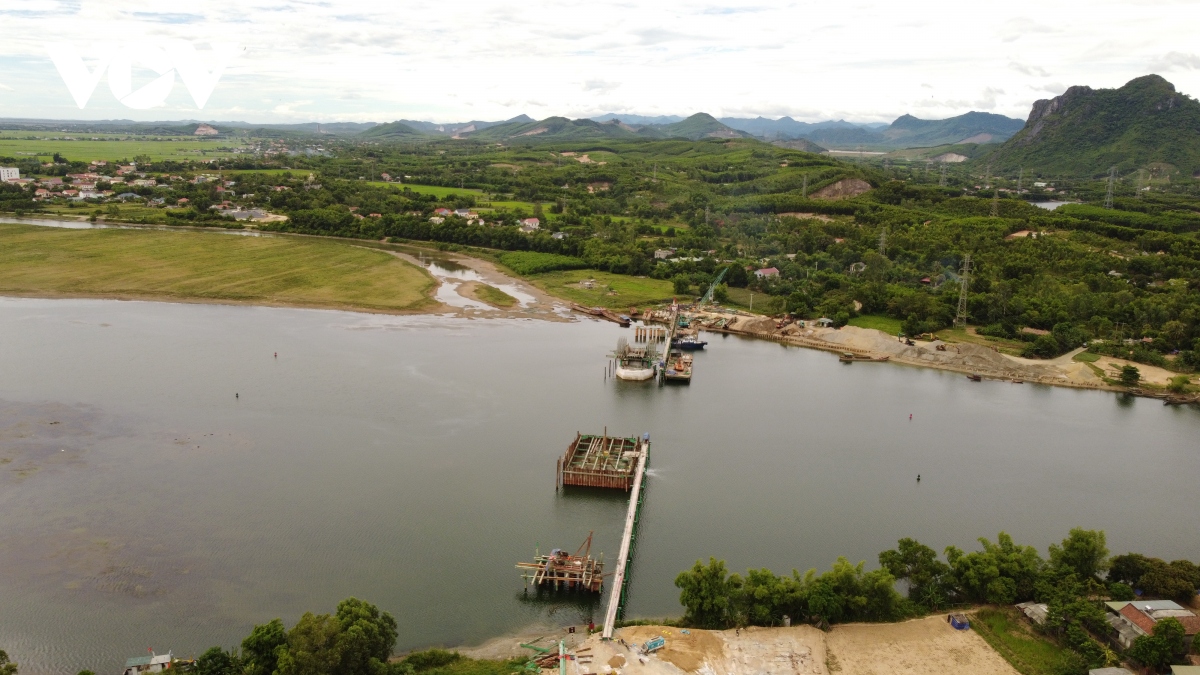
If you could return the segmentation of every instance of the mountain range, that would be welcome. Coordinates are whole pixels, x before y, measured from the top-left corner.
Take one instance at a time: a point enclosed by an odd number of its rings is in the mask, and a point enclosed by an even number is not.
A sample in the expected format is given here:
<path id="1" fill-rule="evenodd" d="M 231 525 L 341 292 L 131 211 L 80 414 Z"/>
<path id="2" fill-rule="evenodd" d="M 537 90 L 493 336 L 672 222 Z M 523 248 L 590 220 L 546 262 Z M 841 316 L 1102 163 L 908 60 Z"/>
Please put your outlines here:
<path id="1" fill-rule="evenodd" d="M 715 118 L 703 112 L 684 118 L 669 116 L 650 117 L 631 115 L 622 117 L 612 113 L 598 117 L 572 120 L 561 116 L 536 121 L 524 115 L 504 122 L 474 122 L 444 125 L 403 120 L 375 127 L 361 134 L 367 138 L 385 138 L 416 137 L 426 134 L 494 141 L 565 141 L 608 138 L 684 138 L 688 139 L 754 137 L 775 141 L 805 140 L 812 149 L 865 147 L 873 149 L 924 147 L 958 143 L 997 143 L 1008 139 L 1024 126 L 1020 120 L 988 113 L 972 112 L 944 120 L 922 120 L 910 115 L 902 116 L 889 125 L 862 126 L 840 120 L 815 123 L 799 122 L 787 117 L 776 120 L 764 118 Z"/>

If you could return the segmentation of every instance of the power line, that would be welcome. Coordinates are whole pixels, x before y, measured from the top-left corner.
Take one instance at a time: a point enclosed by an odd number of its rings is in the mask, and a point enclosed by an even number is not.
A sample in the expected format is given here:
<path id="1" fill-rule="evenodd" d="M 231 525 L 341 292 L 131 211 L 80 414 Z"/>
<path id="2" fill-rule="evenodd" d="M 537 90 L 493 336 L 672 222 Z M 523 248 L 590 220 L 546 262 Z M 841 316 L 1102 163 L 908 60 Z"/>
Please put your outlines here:
<path id="1" fill-rule="evenodd" d="M 1114 184 L 1117 168 L 1115 165 L 1110 168 L 1110 173 L 1108 179 L 1106 196 L 1103 208 L 1108 209 L 1113 209 L 1113 194 Z"/>
<path id="2" fill-rule="evenodd" d="M 966 327 L 967 317 L 967 294 L 969 283 L 969 277 L 971 269 L 971 254 L 965 254 L 960 272 L 960 293 L 956 318 L 955 323 L 956 326 Z"/>

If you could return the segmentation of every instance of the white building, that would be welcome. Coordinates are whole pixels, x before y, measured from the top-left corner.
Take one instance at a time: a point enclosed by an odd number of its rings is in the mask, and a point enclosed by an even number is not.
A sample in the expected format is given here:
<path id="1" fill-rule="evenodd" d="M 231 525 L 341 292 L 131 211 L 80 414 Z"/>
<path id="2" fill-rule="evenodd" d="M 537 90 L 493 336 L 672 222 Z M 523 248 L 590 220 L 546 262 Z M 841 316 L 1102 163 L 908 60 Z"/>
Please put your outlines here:
<path id="1" fill-rule="evenodd" d="M 0 182 L 19 179 L 20 177 L 20 173 L 18 168 L 0 167 Z"/>
<path id="2" fill-rule="evenodd" d="M 141 673 L 155 673 L 170 669 L 173 661 L 173 656 L 170 652 L 164 655 L 157 655 L 152 652 L 149 656 L 132 657 L 127 660 L 124 672 L 124 675 L 137 675 Z"/>

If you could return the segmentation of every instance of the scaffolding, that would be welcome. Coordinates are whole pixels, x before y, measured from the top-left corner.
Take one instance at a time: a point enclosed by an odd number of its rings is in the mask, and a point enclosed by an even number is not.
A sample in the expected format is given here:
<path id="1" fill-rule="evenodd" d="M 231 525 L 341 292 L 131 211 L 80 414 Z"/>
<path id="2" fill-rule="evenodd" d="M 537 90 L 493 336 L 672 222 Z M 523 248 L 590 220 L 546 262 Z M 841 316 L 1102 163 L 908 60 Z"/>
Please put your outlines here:
<path id="1" fill-rule="evenodd" d="M 571 486 L 621 489 L 627 491 L 631 489 L 641 451 L 638 437 L 608 437 L 606 432 L 601 436 L 577 434 L 576 438 L 557 462 L 557 486 Z"/>
<path id="2" fill-rule="evenodd" d="M 534 562 L 518 562 L 516 568 L 523 571 L 522 576 L 526 583 L 526 587 L 548 587 L 554 590 L 568 590 L 598 593 L 603 589 L 603 554 L 597 559 L 590 556 L 593 533 L 589 532 L 588 537 L 573 555 L 562 549 L 553 549 L 548 555 L 535 551 Z"/>

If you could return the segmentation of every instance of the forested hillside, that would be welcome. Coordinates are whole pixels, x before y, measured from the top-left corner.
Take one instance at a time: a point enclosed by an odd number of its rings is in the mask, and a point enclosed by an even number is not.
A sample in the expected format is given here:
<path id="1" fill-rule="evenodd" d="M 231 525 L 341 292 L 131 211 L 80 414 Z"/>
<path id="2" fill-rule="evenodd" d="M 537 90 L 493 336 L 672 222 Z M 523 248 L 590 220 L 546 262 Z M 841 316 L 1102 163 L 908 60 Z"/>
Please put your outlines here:
<path id="1" fill-rule="evenodd" d="M 1176 91 L 1173 85 L 1157 74 L 1135 78 L 1119 89 L 1094 89 L 1082 86 L 1072 87 L 1060 96 L 1035 103 L 1024 128 L 986 160 L 995 170 L 1010 171 L 1020 167 L 1047 175 L 1104 176 L 1113 165 L 1122 175 L 1142 168 L 1175 180 L 1189 180 L 1200 171 L 1200 102 Z"/>

